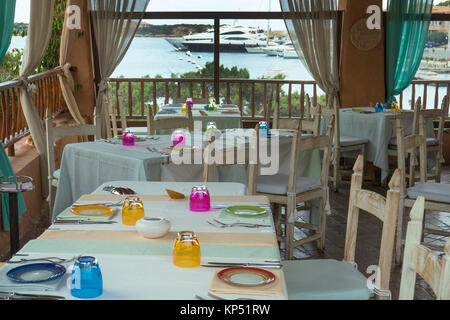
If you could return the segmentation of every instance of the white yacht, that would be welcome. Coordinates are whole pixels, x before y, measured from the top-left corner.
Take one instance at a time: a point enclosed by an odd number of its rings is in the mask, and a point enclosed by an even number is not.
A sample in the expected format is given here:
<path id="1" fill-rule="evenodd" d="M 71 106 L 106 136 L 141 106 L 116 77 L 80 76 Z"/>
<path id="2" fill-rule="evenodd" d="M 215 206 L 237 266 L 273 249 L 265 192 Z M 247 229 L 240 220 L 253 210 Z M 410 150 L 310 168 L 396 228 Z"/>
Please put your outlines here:
<path id="1" fill-rule="evenodd" d="M 281 44 L 268 46 L 267 47 L 263 49 L 264 53 L 270 56 L 278 56 L 283 57 L 283 54 L 284 50 L 294 49 L 293 46 L 293 44 L 289 41 L 287 41 Z"/>
<path id="2" fill-rule="evenodd" d="M 262 31 L 255 28 L 236 25 L 234 26 L 222 26 L 220 29 L 220 52 L 247 52 L 246 47 L 250 48 L 264 45 L 264 41 L 260 37 Z M 209 28 L 206 32 L 184 36 L 183 38 L 167 38 L 165 39 L 176 48 L 180 48 L 183 50 L 188 50 L 192 52 L 212 52 L 214 49 L 214 30 Z"/>

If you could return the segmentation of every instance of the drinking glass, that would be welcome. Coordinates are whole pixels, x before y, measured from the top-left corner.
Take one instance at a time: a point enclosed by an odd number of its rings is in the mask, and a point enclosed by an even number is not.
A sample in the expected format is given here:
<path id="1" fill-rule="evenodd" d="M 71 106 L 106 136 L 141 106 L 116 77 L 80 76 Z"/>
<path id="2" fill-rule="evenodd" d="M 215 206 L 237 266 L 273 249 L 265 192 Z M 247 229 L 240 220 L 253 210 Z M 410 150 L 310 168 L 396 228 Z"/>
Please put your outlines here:
<path id="1" fill-rule="evenodd" d="M 269 128 L 267 122 L 263 121 L 260 121 L 259 124 L 260 125 L 259 128 L 260 135 L 265 136 L 269 136 Z"/>
<path id="2" fill-rule="evenodd" d="M 179 145 L 185 145 L 185 136 L 184 132 L 180 130 L 176 130 L 172 135 L 172 140 L 173 146 Z"/>
<path id="3" fill-rule="evenodd" d="M 186 103 L 182 105 L 182 109 L 180 110 L 182 110 L 182 114 L 185 115 L 186 113 Z"/>
<path id="4" fill-rule="evenodd" d="M 190 196 L 190 210 L 196 212 L 205 212 L 210 210 L 210 196 L 208 191 L 206 187 L 201 185 L 199 186 L 194 186 L 192 189 Z"/>
<path id="5" fill-rule="evenodd" d="M 192 98 L 187 98 L 186 101 L 186 106 L 187 106 L 189 105 L 192 110 L 193 108 L 193 102 Z"/>
<path id="6" fill-rule="evenodd" d="M 71 295 L 75 297 L 82 298 L 94 298 L 101 295 L 103 290 L 102 277 L 101 271 L 98 263 L 96 258 L 91 256 L 80 256 L 75 262 L 74 266 L 72 270 L 71 283 Z"/>
<path id="7" fill-rule="evenodd" d="M 173 251 L 173 264 L 178 267 L 185 268 L 192 268 L 196 267 L 200 265 L 200 245 L 196 235 L 193 231 L 180 231 L 178 234 L 174 244 Z"/>
<path id="8" fill-rule="evenodd" d="M 122 210 L 122 223 L 125 225 L 135 226 L 137 221 L 145 216 L 144 207 L 142 201 L 139 197 L 135 196 L 129 196 L 125 198 L 124 203 Z"/>
<path id="9" fill-rule="evenodd" d="M 135 137 L 133 133 L 128 130 L 126 130 L 122 135 L 122 145 L 127 146 L 134 146 L 135 144 Z"/>
<path id="10" fill-rule="evenodd" d="M 216 123 L 217 122 L 212 121 L 210 122 L 208 122 L 206 128 L 207 132 L 209 130 L 218 130 Z"/>

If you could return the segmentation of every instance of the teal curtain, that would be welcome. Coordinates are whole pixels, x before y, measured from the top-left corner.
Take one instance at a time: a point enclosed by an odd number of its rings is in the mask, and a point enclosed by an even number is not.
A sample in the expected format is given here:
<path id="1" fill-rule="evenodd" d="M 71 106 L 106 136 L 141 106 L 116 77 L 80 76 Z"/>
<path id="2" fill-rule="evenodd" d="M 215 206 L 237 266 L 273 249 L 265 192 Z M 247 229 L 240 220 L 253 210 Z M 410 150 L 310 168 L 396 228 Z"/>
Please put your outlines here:
<path id="1" fill-rule="evenodd" d="M 409 86 L 413 78 L 419 67 L 422 57 L 427 39 L 431 16 L 433 0 L 388 0 L 387 24 L 386 39 L 386 99 L 387 103 L 395 102 L 395 96 L 400 94 L 405 88 Z"/>
<path id="2" fill-rule="evenodd" d="M 1 0 L 0 3 L 0 63 L 2 60 L 10 45 L 14 23 L 15 8 L 16 0 Z M 7 177 L 15 175 L 11 165 L 11 164 L 4 148 L 0 144 L 0 177 Z M 9 230 L 9 200 L 7 194 L 2 194 L 1 198 L 2 210 L 2 224 L 3 230 Z M 21 194 L 18 195 L 19 202 L 18 206 L 19 210 L 19 217 L 26 210 L 25 203 Z"/>

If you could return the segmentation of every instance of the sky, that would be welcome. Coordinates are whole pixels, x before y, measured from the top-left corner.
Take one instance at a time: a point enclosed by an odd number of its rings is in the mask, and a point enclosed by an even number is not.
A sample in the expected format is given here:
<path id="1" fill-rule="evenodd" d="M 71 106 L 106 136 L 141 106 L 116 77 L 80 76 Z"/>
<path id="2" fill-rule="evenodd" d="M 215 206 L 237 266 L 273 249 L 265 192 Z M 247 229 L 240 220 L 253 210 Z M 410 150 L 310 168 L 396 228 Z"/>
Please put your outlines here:
<path id="1" fill-rule="evenodd" d="M 270 5 L 270 11 L 280 11 L 280 5 L 278 0 L 191 0 L 151 0 L 146 11 L 269 11 L 269 3 Z M 29 23 L 30 0 L 16 0 L 15 22 L 22 22 Z M 237 21 L 239 24 L 264 27 L 268 23 L 260 21 L 254 21 L 248 20 L 246 21 Z M 285 30 L 284 22 L 280 20 L 271 21 L 271 30 Z M 169 20 L 149 20 L 146 22 L 156 24 L 169 24 L 179 21 Z M 203 23 L 212 24 L 212 21 L 204 20 L 185 20 L 184 23 Z M 446 0 L 433 0 L 435 5 Z M 233 21 L 223 21 L 223 23 L 233 24 Z M 386 7 L 387 0 L 383 0 L 383 6 Z"/>

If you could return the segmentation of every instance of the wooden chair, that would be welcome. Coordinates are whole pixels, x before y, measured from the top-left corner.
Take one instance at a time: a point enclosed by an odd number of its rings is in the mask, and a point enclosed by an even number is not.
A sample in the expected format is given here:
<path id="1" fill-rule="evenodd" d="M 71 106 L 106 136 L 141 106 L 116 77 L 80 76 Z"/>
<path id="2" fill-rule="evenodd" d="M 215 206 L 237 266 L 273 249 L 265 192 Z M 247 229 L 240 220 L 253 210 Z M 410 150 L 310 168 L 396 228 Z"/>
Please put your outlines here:
<path id="1" fill-rule="evenodd" d="M 155 120 L 154 118 L 153 109 L 151 105 L 147 105 L 147 135 L 154 135 L 156 130 L 165 129 L 182 129 L 180 128 L 186 129 L 193 132 L 193 122 L 192 111 L 190 108 L 186 108 L 186 117 L 174 117 L 162 119 Z"/>
<path id="2" fill-rule="evenodd" d="M 389 188 L 386 198 L 372 191 L 362 189 L 364 157 L 360 155 L 354 164 L 351 182 L 344 255 L 343 262 L 331 259 L 318 259 L 295 261 L 283 261 L 282 263 L 285 274 L 289 299 L 306 299 L 310 300 L 331 299 L 348 299 L 352 300 L 361 299 L 370 299 L 375 292 L 377 299 L 384 299 L 390 295 L 389 285 L 397 217 L 396 213 L 398 209 L 400 196 L 400 173 L 397 169 L 389 184 Z M 375 281 L 375 289 L 368 288 L 368 280 L 362 272 L 358 271 L 355 261 L 355 255 L 359 216 L 360 210 L 366 211 L 382 221 L 382 233 L 378 264 Z"/>
<path id="3" fill-rule="evenodd" d="M 107 102 L 110 119 L 111 123 L 112 131 L 112 136 L 116 138 L 119 134 L 119 133 L 117 122 L 117 115 L 114 111 L 113 101 L 112 96 L 110 91 L 108 89 L 108 100 Z M 127 127 L 127 123 L 126 116 L 123 104 L 123 100 L 122 91 L 118 87 L 117 94 L 117 103 L 119 114 L 121 125 L 121 130 L 120 132 L 124 132 L 124 131 Z"/>
<path id="4" fill-rule="evenodd" d="M 405 137 L 401 121 L 398 117 L 396 120 L 397 133 L 397 154 L 398 168 L 402 171 L 401 188 L 401 198 L 398 215 L 396 249 L 396 261 L 399 265 L 402 260 L 403 232 L 403 219 L 405 208 L 411 208 L 418 196 L 422 196 L 426 199 L 425 210 L 430 210 L 444 212 L 450 212 L 450 184 L 445 184 L 434 182 L 427 182 L 427 142 L 425 126 L 425 119 L 419 112 L 418 119 L 418 125 L 419 133 L 409 135 Z M 414 177 L 415 173 L 416 162 L 419 163 L 420 183 L 415 184 L 415 179 L 410 179 L 410 185 L 408 189 L 406 186 L 406 167 L 405 154 L 409 154 L 409 159 L 410 175 Z M 448 237 L 450 233 L 444 230 L 437 230 L 430 228 L 424 228 L 424 233 L 435 234 Z M 426 244 L 428 247 L 439 250 L 444 248 L 433 244 Z M 416 153 L 417 147 L 419 150 L 419 161 L 416 158 Z"/>
<path id="5" fill-rule="evenodd" d="M 53 127 L 53 118 L 51 117 L 51 113 L 47 108 L 45 121 L 46 125 L 46 134 L 47 156 L 48 175 L 49 183 L 48 185 L 49 189 L 48 197 L 49 209 L 49 220 L 52 224 L 53 217 L 52 213 L 53 209 L 54 196 L 53 189 L 57 187 L 59 176 L 59 169 L 55 171 L 55 158 L 54 147 L 55 139 L 61 137 L 69 137 L 73 136 L 84 137 L 93 135 L 96 140 L 101 138 L 101 128 L 97 125 L 100 116 L 96 115 L 94 118 L 94 124 L 72 125 Z"/>
<path id="6" fill-rule="evenodd" d="M 326 135 L 306 136 L 302 137 L 301 121 L 297 130 L 292 130 L 293 136 L 291 148 L 290 165 L 290 170 L 289 175 L 279 173 L 275 175 L 263 175 L 257 176 L 257 165 L 259 162 L 259 156 L 255 165 L 251 169 L 254 173 L 250 175 L 249 188 L 249 194 L 266 195 L 270 200 L 271 204 L 278 207 L 282 206 L 286 206 L 285 231 L 286 236 L 278 235 L 279 241 L 285 241 L 286 245 L 286 258 L 290 260 L 293 256 L 293 248 L 309 242 L 318 241 L 318 245 L 319 249 L 323 249 L 325 240 L 325 228 L 326 222 L 324 210 L 328 194 L 328 175 L 332 133 L 334 118 L 331 117 Z M 321 176 L 320 179 L 308 177 L 298 177 L 298 165 L 299 153 L 314 150 L 320 150 L 324 151 L 322 162 Z M 298 222 L 297 209 L 297 204 L 303 203 L 315 199 L 319 199 L 319 221 L 317 225 Z M 295 240 L 294 235 L 294 227 L 296 226 L 309 229 L 315 231 L 315 234 L 299 240 Z M 275 215 L 275 223 L 279 225 L 281 210 L 276 210 Z M 257 131 L 258 143 L 258 151 L 261 144 L 261 139 Z"/>
<path id="7" fill-rule="evenodd" d="M 272 124 L 272 129 L 278 129 L 285 130 L 283 129 L 292 130 L 298 130 L 299 126 L 299 121 L 303 122 L 302 123 L 302 132 L 311 134 L 315 135 L 319 135 L 320 131 L 321 111 L 321 105 L 311 106 L 309 101 L 309 97 L 310 96 L 306 95 L 307 106 L 308 113 L 305 112 L 304 116 L 301 115 L 300 118 L 281 118 L 279 114 L 279 106 L 275 109 L 274 116 Z"/>
<path id="8" fill-rule="evenodd" d="M 399 298 L 401 300 L 413 300 L 416 280 L 416 274 L 420 275 L 432 289 L 436 296 L 437 300 L 450 300 L 450 239 L 448 239 L 445 246 L 444 253 L 441 258 L 434 252 L 421 244 L 425 204 L 425 197 L 419 196 L 415 202 L 410 214 L 411 219 L 408 223 L 407 229 L 403 262 Z"/>
<path id="9" fill-rule="evenodd" d="M 364 138 L 349 136 L 345 136 L 341 135 L 340 130 L 340 115 L 338 107 L 336 103 L 333 108 L 321 106 L 321 113 L 323 117 L 328 118 L 334 115 L 335 123 L 333 142 L 333 146 L 332 149 L 333 151 L 331 163 L 332 163 L 332 175 L 330 175 L 329 180 L 333 182 L 333 187 L 334 191 L 338 191 L 342 174 L 351 174 L 351 170 L 342 170 L 340 167 L 340 162 L 342 153 L 349 152 L 359 152 L 357 153 L 365 155 L 365 147 L 369 140 Z"/>
<path id="10" fill-rule="evenodd" d="M 439 123 L 437 132 L 435 138 L 431 137 L 426 139 L 427 143 L 427 152 L 431 152 L 435 153 L 435 170 L 434 174 L 427 173 L 427 179 L 433 179 L 437 182 L 440 182 L 441 176 L 441 164 L 443 157 L 443 137 L 445 125 L 445 120 L 448 116 L 449 107 L 448 98 L 449 97 L 445 96 L 444 97 L 441 104 L 441 109 L 426 109 L 426 105 L 424 107 L 420 101 L 420 96 L 414 111 L 415 113 L 414 117 L 413 130 L 414 134 L 418 132 L 418 116 L 419 114 L 424 117 L 425 120 L 430 119 Z"/>

